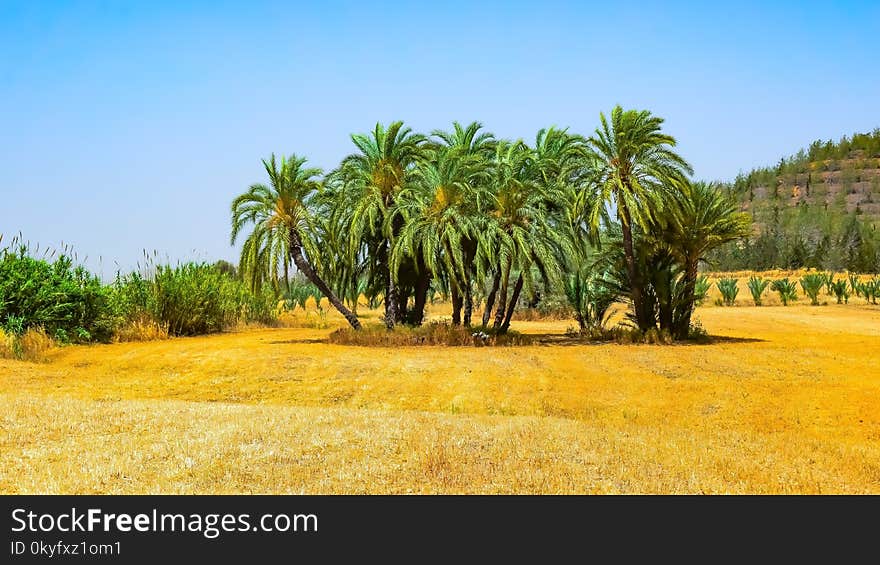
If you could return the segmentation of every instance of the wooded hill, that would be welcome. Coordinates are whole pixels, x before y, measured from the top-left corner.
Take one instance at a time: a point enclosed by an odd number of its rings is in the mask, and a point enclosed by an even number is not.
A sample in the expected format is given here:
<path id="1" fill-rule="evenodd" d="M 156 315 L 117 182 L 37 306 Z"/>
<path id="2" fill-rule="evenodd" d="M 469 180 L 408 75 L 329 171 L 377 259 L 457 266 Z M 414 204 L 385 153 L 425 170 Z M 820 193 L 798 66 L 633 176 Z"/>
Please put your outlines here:
<path id="1" fill-rule="evenodd" d="M 876 272 L 880 269 L 880 233 L 876 230 L 880 219 L 880 128 L 870 133 L 844 137 L 839 142 L 817 141 L 789 157 L 781 159 L 776 166 L 761 168 L 737 176 L 734 182 L 725 185 L 740 204 L 741 208 L 753 216 L 755 228 L 754 236 L 736 246 L 729 246 L 714 253 L 714 267 L 723 270 L 814 267 L 824 269 Z"/>

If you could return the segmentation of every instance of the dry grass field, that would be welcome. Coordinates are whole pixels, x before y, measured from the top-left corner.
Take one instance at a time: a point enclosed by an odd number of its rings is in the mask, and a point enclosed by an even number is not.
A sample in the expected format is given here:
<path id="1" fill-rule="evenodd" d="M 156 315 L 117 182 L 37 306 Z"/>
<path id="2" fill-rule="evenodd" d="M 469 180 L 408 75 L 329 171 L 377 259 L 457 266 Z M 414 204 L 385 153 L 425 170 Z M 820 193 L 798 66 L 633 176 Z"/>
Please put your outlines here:
<path id="1" fill-rule="evenodd" d="M 328 328 L 253 329 L 204 337 L 54 349 L 43 364 L 0 359 L 0 493 L 880 493 L 880 308 L 858 304 L 812 307 L 801 304 L 787 307 L 702 307 L 696 314 L 716 342 L 673 346 L 553 343 L 515 347 L 438 347 L 371 348 L 329 345 L 324 339 L 338 321 L 331 315 Z M 562 333 L 571 322 L 517 322 L 513 329 L 532 334 Z"/>

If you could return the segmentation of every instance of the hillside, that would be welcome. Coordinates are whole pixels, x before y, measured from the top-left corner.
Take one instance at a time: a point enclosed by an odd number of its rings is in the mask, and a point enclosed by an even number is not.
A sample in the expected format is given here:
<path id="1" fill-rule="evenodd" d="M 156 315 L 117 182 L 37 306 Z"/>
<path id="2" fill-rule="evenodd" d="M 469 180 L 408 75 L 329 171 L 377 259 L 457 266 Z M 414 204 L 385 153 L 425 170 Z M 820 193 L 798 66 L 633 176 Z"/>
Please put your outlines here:
<path id="1" fill-rule="evenodd" d="M 880 128 L 870 133 L 845 137 L 837 142 L 817 141 L 790 157 L 781 159 L 776 166 L 756 169 L 741 175 L 726 186 L 743 210 L 751 214 L 755 223 L 755 235 L 750 240 L 716 253 L 713 258 L 716 267 L 723 270 L 811 267 L 825 269 L 877 272 L 880 267 L 880 233 L 876 230 L 880 220 Z"/>

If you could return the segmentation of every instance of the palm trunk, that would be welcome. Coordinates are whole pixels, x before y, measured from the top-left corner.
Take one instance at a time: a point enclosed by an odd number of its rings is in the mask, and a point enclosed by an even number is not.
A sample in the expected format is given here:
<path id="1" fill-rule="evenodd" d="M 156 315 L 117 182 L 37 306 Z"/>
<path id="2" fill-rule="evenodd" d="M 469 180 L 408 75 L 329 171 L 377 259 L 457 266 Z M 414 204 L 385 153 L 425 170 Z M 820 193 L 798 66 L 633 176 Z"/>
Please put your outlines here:
<path id="1" fill-rule="evenodd" d="M 471 289 L 471 285 L 469 282 L 465 284 L 464 305 L 464 312 L 463 323 L 465 327 L 470 327 L 472 322 L 473 302 L 472 290 Z"/>
<path id="2" fill-rule="evenodd" d="M 411 323 L 415 325 L 420 325 L 423 323 L 428 291 L 429 291 L 431 277 L 424 265 L 420 265 L 421 270 L 417 280 L 414 295 L 414 304 L 410 316 Z"/>
<path id="3" fill-rule="evenodd" d="M 361 325 L 356 314 L 350 311 L 339 299 L 326 283 L 314 270 L 304 256 L 302 250 L 302 244 L 298 233 L 291 229 L 291 241 L 290 254 L 293 261 L 297 268 L 301 272 L 326 296 L 328 300 L 346 319 L 351 326 L 356 330 L 361 329 Z"/>
<path id="4" fill-rule="evenodd" d="M 622 226 L 622 232 L 625 258 L 630 287 L 630 294 L 637 323 L 640 329 L 644 331 L 650 328 L 653 324 L 646 320 L 642 307 L 643 297 L 641 279 L 635 261 L 635 257 L 632 233 L 632 221 L 630 213 L 626 204 L 621 198 L 618 198 L 618 213 Z"/>
<path id="5" fill-rule="evenodd" d="M 397 317 L 395 322 L 399 324 L 405 322 L 407 318 L 407 307 L 409 296 L 405 293 L 401 291 L 398 286 L 398 298 Z"/>
<path id="6" fill-rule="evenodd" d="M 506 311 L 504 321 L 501 327 L 501 332 L 507 332 L 509 328 L 513 313 L 523 287 L 524 282 L 522 273 L 520 274 L 515 284 L 511 298 Z"/>
<path id="7" fill-rule="evenodd" d="M 695 288 L 698 271 L 698 265 L 696 261 L 688 261 L 686 266 L 685 275 L 684 297 L 685 303 L 684 307 L 685 311 L 677 321 L 673 330 L 675 339 L 686 339 L 689 331 L 692 317 L 695 306 Z"/>
<path id="8" fill-rule="evenodd" d="M 497 329 L 501 327 L 504 321 L 506 304 L 508 291 L 509 278 L 510 270 L 510 266 L 506 266 L 503 273 L 499 298 L 499 305 L 497 310 L 493 327 Z"/>
<path id="9" fill-rule="evenodd" d="M 494 305 L 501 278 L 501 271 L 499 268 L 495 273 L 493 279 L 493 283 L 488 296 L 486 302 L 482 317 L 482 325 L 484 328 L 488 325 Z"/>
<path id="10" fill-rule="evenodd" d="M 384 299 L 385 309 L 384 321 L 387 329 L 393 329 L 398 317 L 398 293 L 396 284 L 390 270 L 389 259 L 390 241 L 386 241 L 380 248 L 379 255 L 380 270 L 384 271 L 386 290 Z"/>
<path id="11" fill-rule="evenodd" d="M 455 283 L 453 281 L 451 290 L 452 306 L 453 309 L 452 314 L 452 325 L 461 325 L 461 314 L 463 302 L 461 295 Z"/>

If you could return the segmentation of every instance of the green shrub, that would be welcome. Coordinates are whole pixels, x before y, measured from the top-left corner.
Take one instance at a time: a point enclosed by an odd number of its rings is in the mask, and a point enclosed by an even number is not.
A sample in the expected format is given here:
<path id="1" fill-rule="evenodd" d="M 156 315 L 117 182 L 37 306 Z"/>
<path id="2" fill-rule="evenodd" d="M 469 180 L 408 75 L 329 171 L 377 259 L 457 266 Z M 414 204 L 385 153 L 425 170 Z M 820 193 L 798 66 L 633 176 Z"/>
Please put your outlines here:
<path id="1" fill-rule="evenodd" d="M 788 278 L 778 280 L 774 281 L 771 285 L 771 289 L 779 294 L 781 300 L 784 306 L 787 306 L 790 301 L 797 301 L 797 288 L 796 284 L 788 280 Z"/>
<path id="2" fill-rule="evenodd" d="M 708 281 L 708 277 L 704 275 L 698 277 L 695 283 L 694 292 L 695 304 L 699 306 L 703 304 L 711 287 L 711 283 Z"/>
<path id="3" fill-rule="evenodd" d="M 833 281 L 831 284 L 831 288 L 832 294 L 837 298 L 837 304 L 848 303 L 849 293 L 847 282 L 845 279 L 842 279 L 837 281 Z"/>
<path id="4" fill-rule="evenodd" d="M 850 287 L 852 294 L 858 297 L 861 295 L 861 284 L 859 280 L 857 275 L 853 274 L 849 274 L 849 281 Z"/>
<path id="5" fill-rule="evenodd" d="M 738 294 L 738 281 L 734 278 L 723 278 L 715 283 L 722 295 L 723 303 L 727 306 L 733 306 L 735 300 Z"/>
<path id="6" fill-rule="evenodd" d="M 880 278 L 859 283 L 860 293 L 868 303 L 877 304 L 877 298 L 880 297 Z"/>
<path id="7" fill-rule="evenodd" d="M 757 276 L 751 276 L 747 284 L 754 302 L 756 306 L 762 306 L 762 296 L 771 281 Z"/>
<path id="8" fill-rule="evenodd" d="M 0 250 L 0 322 L 7 333 L 22 335 L 32 328 L 42 328 L 46 334 L 63 342 L 107 341 L 112 332 L 112 318 L 108 302 L 107 290 L 96 277 L 81 266 L 74 266 L 71 258 L 63 253 L 52 262 L 30 256 L 28 248 L 23 245 L 14 250 L 6 249 Z"/>
<path id="9" fill-rule="evenodd" d="M 187 263 L 178 266 L 158 265 L 152 278 L 145 278 L 137 273 L 117 277 L 113 287 L 112 303 L 120 325 L 149 320 L 166 329 L 169 335 L 194 335 L 216 332 L 243 322 L 272 323 L 276 318 L 276 301 L 273 293 L 267 288 L 258 293 L 250 291 L 244 283 L 227 272 L 205 263 Z"/>
<path id="10" fill-rule="evenodd" d="M 830 272 L 822 273 L 824 287 L 826 292 L 829 296 L 834 294 L 833 283 L 834 285 L 834 273 Z"/>
<path id="11" fill-rule="evenodd" d="M 618 298 L 618 296 L 604 274 L 598 274 L 588 273 L 586 269 L 569 275 L 565 282 L 565 293 L 568 304 L 573 311 L 578 322 L 581 333 L 589 333 L 603 330 L 610 314 L 610 308 Z"/>
<path id="12" fill-rule="evenodd" d="M 805 295 L 809 297 L 811 301 L 811 305 L 819 305 L 819 294 L 824 286 L 826 285 L 826 279 L 824 275 L 820 273 L 811 273 L 803 276 L 799 281 Z"/>

